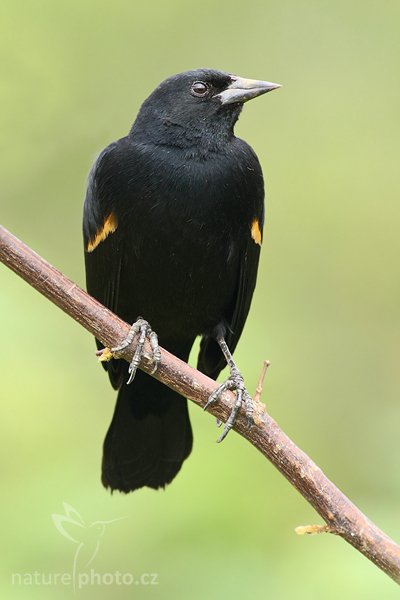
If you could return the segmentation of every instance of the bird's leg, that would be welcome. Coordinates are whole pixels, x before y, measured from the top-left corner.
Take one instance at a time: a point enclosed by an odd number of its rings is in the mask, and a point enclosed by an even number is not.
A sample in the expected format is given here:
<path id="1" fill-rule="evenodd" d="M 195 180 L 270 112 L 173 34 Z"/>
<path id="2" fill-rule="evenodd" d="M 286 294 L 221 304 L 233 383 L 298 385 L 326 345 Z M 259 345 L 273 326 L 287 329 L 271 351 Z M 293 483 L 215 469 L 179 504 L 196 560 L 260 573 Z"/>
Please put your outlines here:
<path id="1" fill-rule="evenodd" d="M 139 336 L 134 354 L 128 370 L 129 374 L 128 384 L 132 383 L 143 354 L 146 337 L 149 341 L 152 349 L 152 355 L 154 366 L 152 373 L 155 373 L 158 368 L 161 361 L 161 354 L 158 342 L 157 334 L 152 330 L 150 324 L 140 316 L 132 326 L 127 336 L 118 346 L 111 348 L 111 352 L 115 358 L 118 358 L 123 352 L 132 342 L 135 336 L 139 333 Z"/>
<path id="2" fill-rule="evenodd" d="M 221 442 L 226 436 L 232 428 L 244 400 L 248 427 L 252 426 L 253 420 L 253 401 L 245 386 L 243 377 L 240 372 L 225 341 L 224 336 L 218 336 L 216 339 L 227 362 L 230 372 L 229 378 L 217 388 L 209 398 L 203 410 L 205 410 L 213 403 L 219 399 L 226 390 L 236 391 L 236 400 L 229 417 L 224 427 L 222 434 L 216 442 Z"/>

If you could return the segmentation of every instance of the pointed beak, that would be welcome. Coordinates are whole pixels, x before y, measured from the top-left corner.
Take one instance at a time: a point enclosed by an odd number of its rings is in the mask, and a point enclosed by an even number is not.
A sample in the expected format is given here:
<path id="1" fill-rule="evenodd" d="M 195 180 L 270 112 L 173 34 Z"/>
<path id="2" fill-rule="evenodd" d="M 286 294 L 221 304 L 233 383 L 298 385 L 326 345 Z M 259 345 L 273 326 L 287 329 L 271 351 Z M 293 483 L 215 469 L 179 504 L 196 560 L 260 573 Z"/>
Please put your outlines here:
<path id="1" fill-rule="evenodd" d="M 242 103 L 266 93 L 281 87 L 280 84 L 264 81 L 241 78 L 236 76 L 232 76 L 232 83 L 227 88 L 227 89 L 215 96 L 221 101 L 221 104 L 225 105 L 235 103 Z"/>

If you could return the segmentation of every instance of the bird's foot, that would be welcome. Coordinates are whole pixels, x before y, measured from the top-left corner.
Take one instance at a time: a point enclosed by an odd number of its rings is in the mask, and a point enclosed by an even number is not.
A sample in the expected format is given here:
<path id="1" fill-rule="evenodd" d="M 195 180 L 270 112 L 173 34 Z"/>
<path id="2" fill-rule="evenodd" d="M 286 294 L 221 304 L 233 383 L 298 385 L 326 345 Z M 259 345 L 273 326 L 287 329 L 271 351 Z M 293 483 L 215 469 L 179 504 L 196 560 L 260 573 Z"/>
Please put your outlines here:
<path id="1" fill-rule="evenodd" d="M 219 399 L 226 390 L 236 392 L 236 400 L 229 417 L 220 436 L 217 441 L 218 443 L 222 442 L 234 425 L 239 411 L 244 401 L 245 406 L 247 425 L 249 428 L 253 423 L 253 401 L 245 386 L 243 377 L 235 365 L 232 366 L 229 378 L 223 383 L 212 393 L 203 409 L 205 410 L 212 404 Z M 217 419 L 217 425 L 220 426 L 221 422 Z"/>
<path id="2" fill-rule="evenodd" d="M 110 349 L 111 353 L 114 358 L 119 358 L 126 349 L 132 342 L 135 336 L 139 335 L 136 348 L 128 370 L 129 376 L 127 383 L 128 384 L 132 383 L 144 352 L 144 346 L 146 339 L 148 339 L 152 349 L 152 357 L 154 365 L 152 373 L 156 372 L 161 361 L 161 354 L 158 342 L 157 334 L 152 330 L 150 324 L 140 316 L 132 326 L 126 338 L 117 346 Z"/>

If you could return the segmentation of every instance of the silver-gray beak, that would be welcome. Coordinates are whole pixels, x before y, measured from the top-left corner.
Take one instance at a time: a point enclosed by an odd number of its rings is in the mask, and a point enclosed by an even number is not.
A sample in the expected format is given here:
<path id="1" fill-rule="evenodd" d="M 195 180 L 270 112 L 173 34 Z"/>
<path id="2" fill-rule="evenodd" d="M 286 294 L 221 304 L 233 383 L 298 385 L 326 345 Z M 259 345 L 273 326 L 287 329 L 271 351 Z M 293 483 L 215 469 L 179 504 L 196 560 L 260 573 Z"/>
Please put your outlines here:
<path id="1" fill-rule="evenodd" d="M 273 90 L 281 87 L 280 84 L 264 81 L 241 78 L 236 76 L 232 76 L 232 83 L 227 88 L 227 89 L 215 96 L 225 105 L 235 103 L 242 103 Z"/>

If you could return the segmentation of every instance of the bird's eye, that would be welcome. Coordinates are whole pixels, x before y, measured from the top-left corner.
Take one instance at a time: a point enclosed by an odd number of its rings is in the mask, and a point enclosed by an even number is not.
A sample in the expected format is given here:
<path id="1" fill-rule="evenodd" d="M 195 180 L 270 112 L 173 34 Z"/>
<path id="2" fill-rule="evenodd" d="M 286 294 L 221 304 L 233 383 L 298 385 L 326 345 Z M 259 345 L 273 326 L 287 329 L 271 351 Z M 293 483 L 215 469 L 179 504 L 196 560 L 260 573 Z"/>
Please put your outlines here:
<path id="1" fill-rule="evenodd" d="M 191 89 L 192 95 L 196 96 L 201 97 L 205 96 L 209 88 L 208 84 L 205 83 L 200 81 L 195 81 L 192 85 Z"/>

